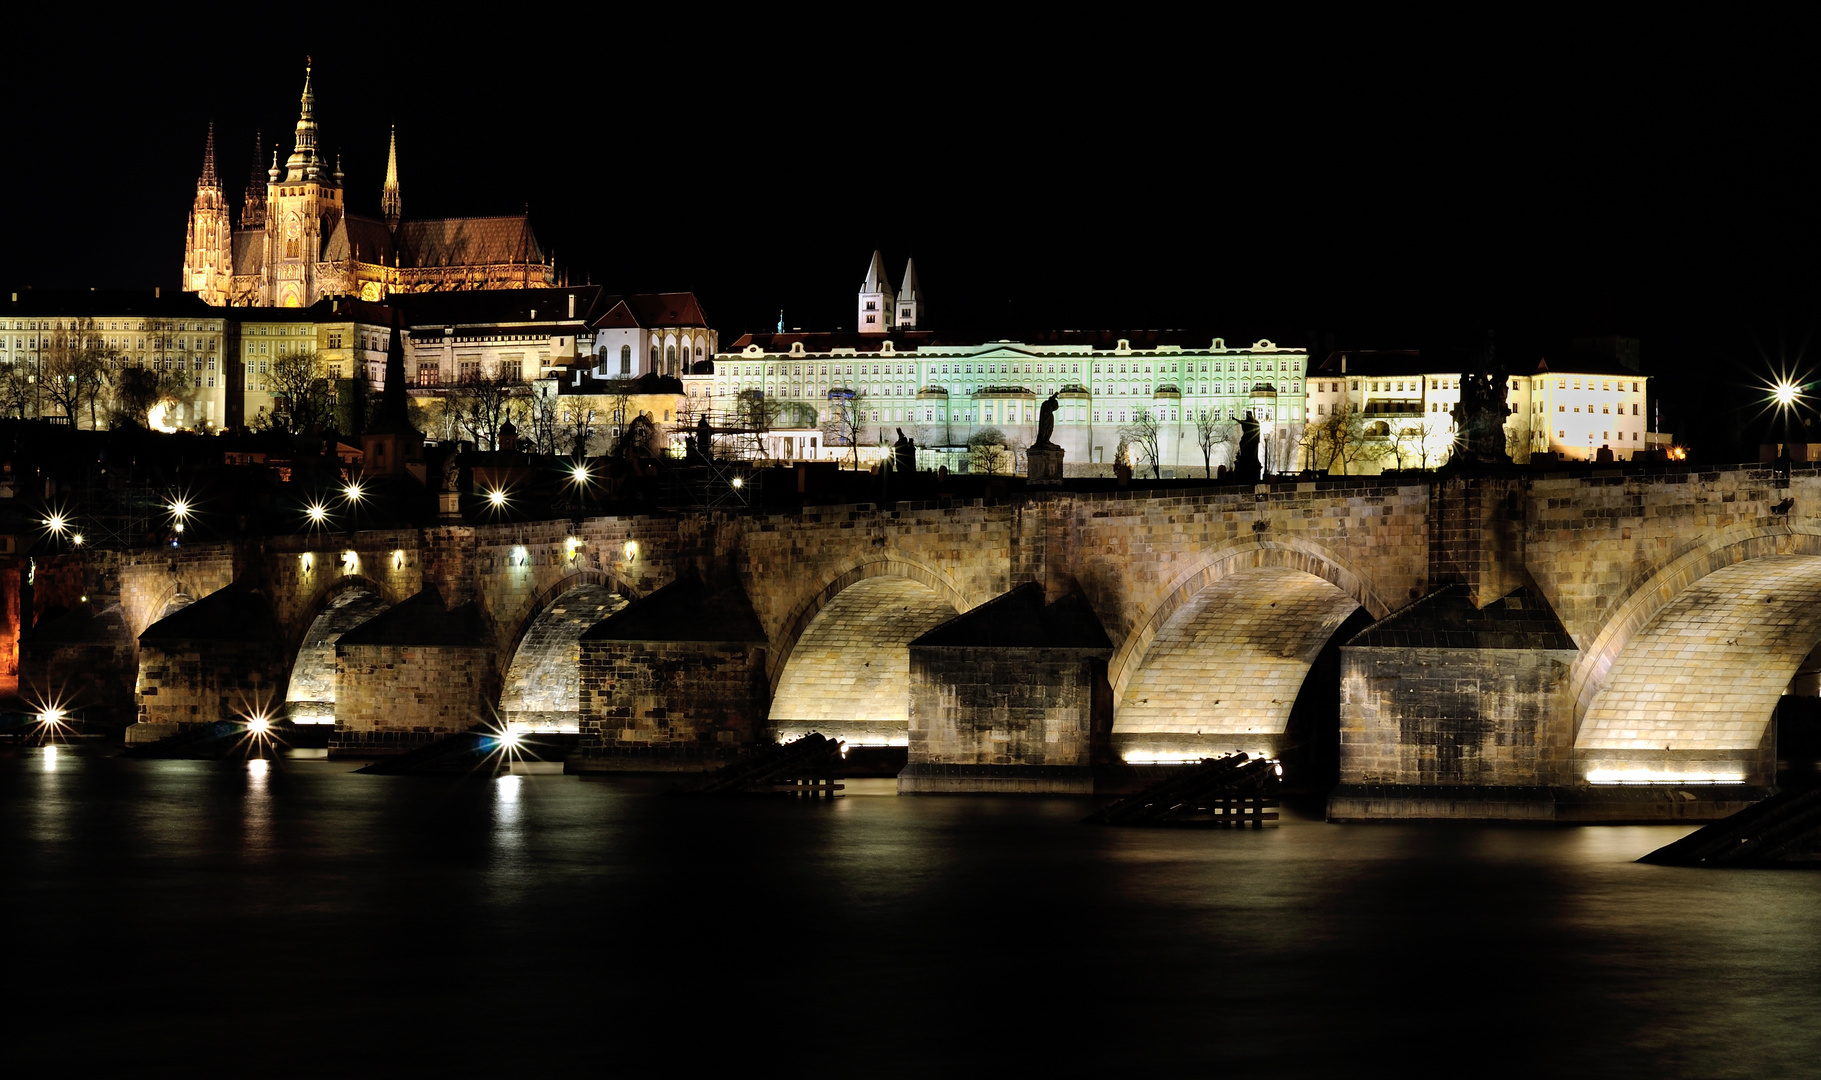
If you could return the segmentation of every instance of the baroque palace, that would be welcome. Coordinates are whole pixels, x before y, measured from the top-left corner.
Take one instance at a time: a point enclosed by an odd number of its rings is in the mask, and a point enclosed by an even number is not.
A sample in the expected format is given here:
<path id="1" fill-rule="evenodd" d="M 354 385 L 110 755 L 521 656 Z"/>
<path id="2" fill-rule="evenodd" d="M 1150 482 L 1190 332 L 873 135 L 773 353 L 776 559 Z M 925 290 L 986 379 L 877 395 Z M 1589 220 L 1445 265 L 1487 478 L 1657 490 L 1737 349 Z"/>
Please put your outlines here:
<path id="1" fill-rule="evenodd" d="M 215 167 L 212 127 L 186 235 L 183 287 L 213 306 L 309 307 L 322 298 L 342 296 L 373 302 L 398 293 L 542 287 L 556 285 L 556 272 L 537 242 L 526 215 L 410 220 L 403 217 L 394 131 L 382 197 L 383 221 L 346 212 L 343 172 L 320 154 L 309 68 L 307 64 L 293 151 L 281 168 L 274 150 L 271 167 L 262 178 L 256 166 L 243 198 L 238 229 L 231 227 L 228 201 Z"/>

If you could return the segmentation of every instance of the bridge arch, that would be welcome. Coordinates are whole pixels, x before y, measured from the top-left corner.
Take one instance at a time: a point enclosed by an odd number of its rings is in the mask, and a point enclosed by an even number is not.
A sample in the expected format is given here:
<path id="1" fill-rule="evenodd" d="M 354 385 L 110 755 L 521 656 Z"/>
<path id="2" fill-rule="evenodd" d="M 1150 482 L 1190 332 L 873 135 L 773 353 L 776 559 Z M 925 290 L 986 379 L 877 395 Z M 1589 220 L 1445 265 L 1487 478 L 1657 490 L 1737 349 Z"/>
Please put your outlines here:
<path id="1" fill-rule="evenodd" d="M 1755 782 L 1769 782 L 1767 735 L 1776 704 L 1803 661 L 1821 642 L 1821 534 L 1756 522 L 1717 534 L 1648 577 L 1620 603 L 1578 660 L 1569 688 L 1575 703 L 1575 753 L 1584 770 L 1603 766 L 1748 776 Z"/>
<path id="2" fill-rule="evenodd" d="M 359 575 L 345 575 L 317 591 L 305 610 L 309 618 L 301 620 L 302 634 L 291 633 L 292 662 L 285 692 L 285 713 L 293 723 L 326 724 L 334 723 L 337 680 L 336 642 L 346 633 L 393 606 L 398 599 L 393 590 L 379 581 Z"/>
<path id="3" fill-rule="evenodd" d="M 600 621 L 624 607 L 635 594 L 609 573 L 583 566 L 550 584 L 529 605 L 506 640 L 511 644 L 500 684 L 499 710 L 502 720 L 525 729 L 566 732 L 579 730 L 579 642 L 582 635 Z"/>
<path id="4" fill-rule="evenodd" d="M 1195 604 L 1208 588 L 1233 575 L 1268 569 L 1290 571 L 1326 582 L 1377 621 L 1389 614 L 1395 607 L 1369 584 L 1369 579 L 1347 560 L 1318 545 L 1295 539 L 1279 540 L 1244 540 L 1212 548 L 1198 563 L 1169 584 L 1151 610 L 1117 648 L 1108 671 L 1115 702 L 1121 702 L 1159 635 L 1187 606 Z"/>
<path id="5" fill-rule="evenodd" d="M 911 559 L 892 557 L 862 561 L 818 586 L 786 619 L 769 676 L 772 690 L 770 717 L 773 730 L 784 739 L 811 729 L 858 743 L 904 744 L 908 737 L 909 701 L 909 642 L 933 627 L 975 606 L 945 573 Z"/>

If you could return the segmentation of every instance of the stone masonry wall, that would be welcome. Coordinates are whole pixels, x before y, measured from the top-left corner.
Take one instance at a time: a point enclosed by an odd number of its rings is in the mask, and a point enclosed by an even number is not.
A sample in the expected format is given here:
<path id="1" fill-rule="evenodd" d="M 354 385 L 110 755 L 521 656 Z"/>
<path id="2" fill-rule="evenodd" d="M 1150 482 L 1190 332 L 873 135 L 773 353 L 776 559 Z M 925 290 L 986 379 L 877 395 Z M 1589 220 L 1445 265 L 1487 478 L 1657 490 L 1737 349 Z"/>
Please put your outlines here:
<path id="1" fill-rule="evenodd" d="M 1341 780 L 1343 784 L 1546 786 L 1567 782 L 1572 744 L 1572 719 L 1567 696 L 1568 674 L 1576 653 L 1562 650 L 1401 648 L 1342 647 Z"/>
<path id="2" fill-rule="evenodd" d="M 272 644 L 251 638 L 239 641 L 219 641 L 142 643 L 139 652 L 139 675 L 136 688 L 140 723 L 208 723 L 276 711 L 281 690 L 269 673 L 286 669 L 286 660 Z"/>
<path id="3" fill-rule="evenodd" d="M 581 751 L 584 755 L 633 748 L 700 749 L 735 746 L 751 742 L 764 723 L 768 704 L 764 646 L 740 642 L 657 642 L 584 639 L 580 644 L 580 713 Z"/>
<path id="4" fill-rule="evenodd" d="M 499 696 L 491 648 L 466 646 L 352 645 L 337 643 L 336 721 L 331 750 L 400 750 L 462 731 L 486 719 Z"/>
<path id="5" fill-rule="evenodd" d="M 1093 729 L 1096 684 L 1104 681 L 1104 658 L 1076 650 L 919 647 L 910 650 L 911 685 L 909 762 L 914 766 L 938 763 L 983 766 L 1051 766 L 1084 767 L 1092 765 L 1098 736 Z"/>

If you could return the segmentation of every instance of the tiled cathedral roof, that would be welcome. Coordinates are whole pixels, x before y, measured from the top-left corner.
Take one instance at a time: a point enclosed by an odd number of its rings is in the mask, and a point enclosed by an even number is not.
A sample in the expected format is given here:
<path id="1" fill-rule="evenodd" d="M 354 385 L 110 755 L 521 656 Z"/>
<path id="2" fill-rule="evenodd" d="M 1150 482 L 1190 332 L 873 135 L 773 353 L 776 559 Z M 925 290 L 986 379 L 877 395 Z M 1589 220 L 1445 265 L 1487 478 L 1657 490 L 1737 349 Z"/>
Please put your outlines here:
<path id="1" fill-rule="evenodd" d="M 407 267 L 478 266 L 544 261 L 544 255 L 524 214 L 494 217 L 450 218 L 400 222 L 395 239 L 401 261 Z"/>
<path id="2" fill-rule="evenodd" d="M 390 266 L 394 261 L 394 251 L 392 235 L 382 221 L 348 214 L 339 221 L 325 243 L 323 258 L 330 261 L 342 261 L 351 257 L 356 261 L 368 264 L 383 263 Z"/>

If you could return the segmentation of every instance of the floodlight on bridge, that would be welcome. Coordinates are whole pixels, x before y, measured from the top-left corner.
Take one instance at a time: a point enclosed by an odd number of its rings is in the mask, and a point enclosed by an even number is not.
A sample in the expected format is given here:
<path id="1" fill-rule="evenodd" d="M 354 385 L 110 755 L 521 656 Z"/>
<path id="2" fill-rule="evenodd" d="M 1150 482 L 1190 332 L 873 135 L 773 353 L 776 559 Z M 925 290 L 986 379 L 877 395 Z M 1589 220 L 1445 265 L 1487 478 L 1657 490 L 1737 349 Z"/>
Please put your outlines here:
<path id="1" fill-rule="evenodd" d="M 326 505 L 320 502 L 310 503 L 306 510 L 306 514 L 312 525 L 319 525 L 325 523 L 328 517 L 328 509 Z"/>
<path id="2" fill-rule="evenodd" d="M 1786 381 L 1781 381 L 1776 386 L 1774 392 L 1775 399 L 1780 406 L 1787 407 L 1792 406 L 1800 395 L 1800 388 L 1793 384 Z"/>
<path id="3" fill-rule="evenodd" d="M 357 504 L 363 496 L 363 490 L 361 485 L 357 482 L 351 482 L 342 489 L 342 496 L 351 504 Z"/>

